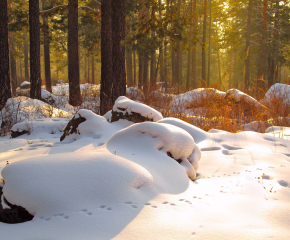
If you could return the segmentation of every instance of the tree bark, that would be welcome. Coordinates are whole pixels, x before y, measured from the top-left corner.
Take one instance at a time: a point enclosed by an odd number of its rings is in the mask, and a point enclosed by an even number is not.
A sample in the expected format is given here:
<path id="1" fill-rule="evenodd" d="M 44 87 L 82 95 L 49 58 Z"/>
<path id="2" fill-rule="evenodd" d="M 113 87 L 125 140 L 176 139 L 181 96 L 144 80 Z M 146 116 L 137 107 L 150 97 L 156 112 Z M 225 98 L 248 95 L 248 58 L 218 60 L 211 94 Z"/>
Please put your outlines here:
<path id="1" fill-rule="evenodd" d="M 210 76 L 211 60 L 211 26 L 212 16 L 211 9 L 212 11 L 211 6 L 211 0 L 209 0 L 209 38 L 208 53 L 208 67 L 207 82 L 208 87 L 210 84 Z"/>
<path id="2" fill-rule="evenodd" d="M 8 99 L 11 98 L 10 76 L 9 65 L 9 58 L 8 29 L 8 21 L 7 4 L 7 0 L 1 0 L 0 3 L 0 87 L 1 85 L 0 92 L 0 111 L 4 107 Z"/>
<path id="3" fill-rule="evenodd" d="M 78 0 L 69 0 L 68 7 L 68 67 L 69 89 L 69 103 L 73 106 L 80 106 L 82 102 L 80 90 L 80 83 L 79 66 L 79 62 L 78 39 Z"/>
<path id="4" fill-rule="evenodd" d="M 94 84 L 95 84 L 95 59 L 94 52 L 92 52 L 91 61 L 91 65 L 92 69 L 91 74 L 92 72 L 91 79 L 91 83 Z"/>
<path id="5" fill-rule="evenodd" d="M 24 59 L 25 75 L 25 80 L 28 81 L 29 81 L 29 58 L 28 56 L 29 52 L 28 54 L 29 50 L 29 46 L 27 42 L 27 38 L 25 35 L 24 40 Z"/>
<path id="6" fill-rule="evenodd" d="M 265 71 L 266 73 L 267 52 L 266 40 L 267 36 L 267 4 L 268 4 L 267 0 L 263 0 L 263 14 L 262 31 L 262 35 L 260 47 L 260 53 L 259 58 L 258 60 L 260 64 L 259 63 L 257 78 L 257 96 L 258 98 L 262 97 L 265 92 L 266 82 L 266 76 Z"/>
<path id="7" fill-rule="evenodd" d="M 113 42 L 112 40 L 113 46 L 112 50 L 113 68 L 113 75 L 112 102 L 114 103 L 116 99 L 120 96 L 126 96 L 126 81 L 125 58 L 125 47 L 122 42 L 125 40 L 125 0 L 112 0 L 112 36 Z"/>
<path id="8" fill-rule="evenodd" d="M 128 87 L 132 87 L 133 85 L 133 77 L 132 64 L 133 66 L 132 54 L 131 50 L 127 50 L 126 53 L 126 62 L 127 82 Z"/>
<path id="9" fill-rule="evenodd" d="M 197 35 L 197 28 L 198 24 L 197 11 L 197 2 L 198 1 L 194 0 L 193 5 L 193 39 L 192 56 L 192 81 L 191 85 L 193 88 L 193 89 L 197 88 L 197 77 L 196 60 L 196 55 L 197 43 L 196 45 L 197 39 L 196 41 Z"/>
<path id="10" fill-rule="evenodd" d="M 34 99 L 41 99 L 41 78 L 40 57 L 40 32 L 39 11 L 39 0 L 29 0 L 29 20 L 30 42 L 30 83 L 31 81 L 30 97 Z"/>
<path id="11" fill-rule="evenodd" d="M 50 56 L 50 46 L 49 31 L 48 18 L 47 14 L 43 14 L 42 16 L 43 20 L 43 38 L 44 56 L 45 74 L 45 76 L 46 90 L 52 93 L 51 82 L 51 75 Z M 48 0 L 43 0 L 42 3 L 44 9 Z"/>
<path id="12" fill-rule="evenodd" d="M 9 34 L 10 40 L 10 66 L 11 76 L 12 94 L 14 96 L 16 96 L 17 80 L 17 70 L 16 65 L 15 52 L 14 35 L 11 31 Z"/>
<path id="13" fill-rule="evenodd" d="M 249 0 L 248 10 L 247 25 L 246 42 L 246 55 L 245 60 L 244 81 L 244 85 L 245 89 L 248 89 L 250 85 L 250 44 L 251 26 L 251 20 L 252 14 L 253 0 Z"/>
<path id="14" fill-rule="evenodd" d="M 206 82 L 207 84 L 206 73 L 206 30 L 207 20 L 206 22 L 207 16 L 207 0 L 204 0 L 204 13 L 203 28 L 203 32 L 202 49 L 202 80 Z"/>
<path id="15" fill-rule="evenodd" d="M 112 85 L 112 79 L 113 75 L 112 73 L 113 69 L 112 58 L 112 17 L 111 19 L 112 11 L 111 0 L 102 1 L 101 10 L 101 16 L 102 20 L 101 25 L 101 83 L 100 106 L 100 114 L 103 115 L 112 109 L 112 91 L 111 93 Z"/>

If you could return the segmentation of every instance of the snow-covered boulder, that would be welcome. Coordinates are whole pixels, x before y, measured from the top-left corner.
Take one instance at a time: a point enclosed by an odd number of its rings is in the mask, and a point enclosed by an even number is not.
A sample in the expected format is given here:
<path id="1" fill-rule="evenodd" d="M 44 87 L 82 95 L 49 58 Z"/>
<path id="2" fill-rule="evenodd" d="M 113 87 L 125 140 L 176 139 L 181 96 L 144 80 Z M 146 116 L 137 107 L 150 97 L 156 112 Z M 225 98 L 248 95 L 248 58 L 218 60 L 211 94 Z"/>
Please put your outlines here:
<path id="1" fill-rule="evenodd" d="M 182 107 L 185 108 L 193 108 L 209 106 L 209 105 L 219 103 L 217 104 L 221 104 L 221 102 L 224 98 L 226 94 L 226 93 L 213 88 L 199 88 L 185 93 L 174 96 L 171 104 L 173 108 L 178 108 Z"/>
<path id="2" fill-rule="evenodd" d="M 29 89 L 31 87 L 31 83 L 27 81 L 25 81 L 21 83 L 20 88 L 21 89 Z"/>
<path id="3" fill-rule="evenodd" d="M 121 119 L 125 119 L 127 120 L 135 123 L 147 121 L 151 121 L 155 122 L 163 118 L 161 114 L 156 110 L 144 104 L 133 101 L 123 95 L 116 100 L 111 113 L 112 114 L 110 119 L 108 120 L 111 122 L 115 122 Z"/>
<path id="4" fill-rule="evenodd" d="M 245 115 L 252 115 L 253 113 L 253 111 L 258 111 L 263 113 L 267 113 L 268 111 L 268 109 L 254 98 L 248 95 L 237 89 L 231 89 L 227 91 L 225 98 L 226 100 L 231 102 L 232 104 L 237 105 L 243 109 Z"/>
<path id="5" fill-rule="evenodd" d="M 266 93 L 264 98 L 260 101 L 264 104 L 269 108 L 273 110 L 273 112 L 280 114 L 278 115 L 287 116 L 290 112 L 290 85 L 278 83 L 277 83 L 270 87 L 270 88 Z"/>

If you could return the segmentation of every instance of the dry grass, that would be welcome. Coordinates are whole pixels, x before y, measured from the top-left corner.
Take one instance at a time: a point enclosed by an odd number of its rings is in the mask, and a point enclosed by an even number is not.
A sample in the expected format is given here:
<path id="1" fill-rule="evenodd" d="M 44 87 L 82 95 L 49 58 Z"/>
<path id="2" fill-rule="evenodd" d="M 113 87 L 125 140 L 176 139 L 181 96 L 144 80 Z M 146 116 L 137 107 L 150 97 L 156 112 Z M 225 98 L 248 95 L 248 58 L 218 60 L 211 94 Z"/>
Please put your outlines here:
<path id="1" fill-rule="evenodd" d="M 166 94 L 157 89 L 153 89 L 146 94 L 143 102 L 161 112 L 164 117 L 175 117 L 192 124 L 206 131 L 213 129 L 219 129 L 234 133 L 239 131 L 248 130 L 263 132 L 270 126 L 286 126 L 290 127 L 290 109 L 282 100 L 286 95 L 271 98 L 271 102 L 264 106 L 263 105 L 259 106 L 252 105 L 243 100 L 238 102 L 232 99 L 219 96 L 213 91 L 208 91 L 208 94 L 198 99 L 198 105 L 196 99 L 192 99 L 192 101 L 181 101 L 173 107 L 172 102 L 174 99 L 174 94 L 171 94 L 177 92 L 176 88 L 171 88 Z M 255 92 L 253 89 L 247 92 Z M 134 97 L 130 96 L 133 101 Z"/>

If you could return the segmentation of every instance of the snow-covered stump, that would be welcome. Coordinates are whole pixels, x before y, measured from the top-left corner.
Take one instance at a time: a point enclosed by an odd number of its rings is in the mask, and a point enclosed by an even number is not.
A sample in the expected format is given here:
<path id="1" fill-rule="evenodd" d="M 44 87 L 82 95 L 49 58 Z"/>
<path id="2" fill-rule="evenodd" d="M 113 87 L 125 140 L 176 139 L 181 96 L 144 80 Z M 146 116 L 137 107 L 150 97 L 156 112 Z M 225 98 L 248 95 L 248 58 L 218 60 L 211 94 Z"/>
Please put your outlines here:
<path id="1" fill-rule="evenodd" d="M 0 208 L 0 222 L 12 224 L 21 223 L 32 220 L 33 218 L 34 217 L 30 214 L 22 207 L 10 204 L 5 198 L 2 191 L 3 188 L 0 185 L 0 197 L 1 201 Z"/>
<path id="2" fill-rule="evenodd" d="M 144 104 L 133 101 L 124 96 L 121 96 L 116 100 L 110 115 L 109 122 L 115 122 L 121 119 L 123 119 L 136 123 L 148 121 L 155 122 L 163 118 L 161 114 L 156 110 Z"/>
<path id="3" fill-rule="evenodd" d="M 79 114 L 76 114 L 68 123 L 64 129 L 63 132 L 62 136 L 60 137 L 60 141 L 62 141 L 68 136 L 74 134 L 79 134 L 78 128 L 79 124 L 86 121 L 86 119 Z"/>

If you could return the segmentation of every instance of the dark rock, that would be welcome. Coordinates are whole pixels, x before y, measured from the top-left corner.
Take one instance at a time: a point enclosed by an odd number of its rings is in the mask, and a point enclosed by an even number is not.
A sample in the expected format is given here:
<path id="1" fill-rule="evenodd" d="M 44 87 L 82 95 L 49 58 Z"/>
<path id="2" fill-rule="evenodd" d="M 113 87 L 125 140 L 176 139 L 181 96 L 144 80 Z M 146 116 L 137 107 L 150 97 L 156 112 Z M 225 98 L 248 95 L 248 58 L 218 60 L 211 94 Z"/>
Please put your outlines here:
<path id="1" fill-rule="evenodd" d="M 111 122 L 113 122 L 117 121 L 121 119 L 124 119 L 132 122 L 137 123 L 148 121 L 153 121 L 153 118 L 150 118 L 142 116 L 140 113 L 132 112 L 129 113 L 125 110 L 127 109 L 119 108 L 117 109 L 121 111 L 114 111 L 112 110 Z M 123 113 L 124 112 L 126 113 Z"/>
<path id="2" fill-rule="evenodd" d="M 18 206 L 11 204 L 4 198 L 4 199 L 6 203 L 11 209 L 3 209 L 2 204 L 0 204 L 0 222 L 7 223 L 11 224 L 20 223 L 26 222 L 32 220 L 34 216 L 31 215 L 27 210 L 20 206 Z M 2 197 L 3 191 L 2 193 L 2 189 L 0 186 L 0 197 Z"/>
<path id="3" fill-rule="evenodd" d="M 66 127 L 65 127 L 62 135 L 60 139 L 60 141 L 63 141 L 68 135 L 75 134 L 79 134 L 78 129 L 79 124 L 87 120 L 83 117 L 81 117 L 78 113 L 79 117 L 74 116 L 68 123 Z"/>
<path id="4" fill-rule="evenodd" d="M 26 130 L 20 131 L 22 132 L 16 131 L 11 130 L 11 138 L 15 138 L 25 134 L 26 134 L 30 133 Z"/>

